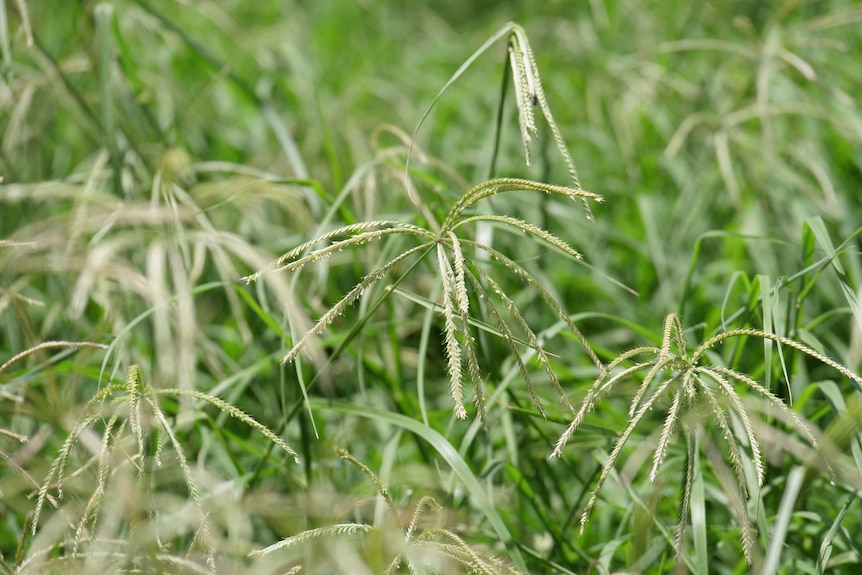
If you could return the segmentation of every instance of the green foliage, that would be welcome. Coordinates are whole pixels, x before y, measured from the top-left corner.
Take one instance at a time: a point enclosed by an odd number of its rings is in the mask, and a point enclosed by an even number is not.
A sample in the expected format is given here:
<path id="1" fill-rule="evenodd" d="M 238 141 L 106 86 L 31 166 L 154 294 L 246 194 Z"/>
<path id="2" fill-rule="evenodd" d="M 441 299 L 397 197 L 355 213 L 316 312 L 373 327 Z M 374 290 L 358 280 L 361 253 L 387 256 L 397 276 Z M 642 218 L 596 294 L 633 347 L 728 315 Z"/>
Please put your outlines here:
<path id="1" fill-rule="evenodd" d="M 0 2 L 0 512 L 0 573 L 473 573 L 856 572 L 862 562 L 858 492 L 862 489 L 862 312 L 859 307 L 862 126 L 858 96 L 861 8 L 852 1 L 580 2 L 398 3 L 107 0 L 91 2 Z"/>
<path id="2" fill-rule="evenodd" d="M 363 472 L 374 485 L 385 504 L 391 520 L 400 533 L 387 533 L 384 527 L 358 523 L 331 525 L 302 532 L 260 550 L 249 553 L 254 557 L 260 557 L 306 543 L 316 538 L 350 536 L 364 533 L 370 541 L 380 532 L 384 533 L 376 538 L 382 542 L 399 543 L 402 549 L 390 551 L 391 555 L 373 569 L 387 574 L 401 572 L 403 563 L 409 573 L 440 572 L 455 573 L 459 567 L 466 572 L 487 575 L 520 573 L 504 561 L 492 556 L 485 556 L 470 547 L 457 535 L 444 527 L 435 526 L 421 527 L 420 523 L 427 512 L 439 512 L 443 510 L 433 497 L 424 496 L 416 503 L 408 523 L 402 525 L 400 512 L 387 489 L 369 468 L 354 458 L 345 449 L 337 449 L 341 458 L 350 462 Z M 316 558 L 312 567 L 308 572 L 331 572 L 338 569 L 338 561 L 322 561 Z M 366 544 L 368 555 L 375 553 L 372 545 Z M 287 572 L 298 572 L 303 566 L 294 566 Z"/>

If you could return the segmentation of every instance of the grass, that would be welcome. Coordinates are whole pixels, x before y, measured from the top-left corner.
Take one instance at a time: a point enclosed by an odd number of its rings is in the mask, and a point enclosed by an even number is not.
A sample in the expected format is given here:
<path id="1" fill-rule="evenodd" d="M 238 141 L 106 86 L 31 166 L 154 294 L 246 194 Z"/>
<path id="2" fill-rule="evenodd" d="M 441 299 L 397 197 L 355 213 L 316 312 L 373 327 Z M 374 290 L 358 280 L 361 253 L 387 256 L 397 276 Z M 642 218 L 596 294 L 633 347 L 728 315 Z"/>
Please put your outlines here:
<path id="1" fill-rule="evenodd" d="M 398 3 L 165 2 L 128 0 L 76 3 L 15 1 L 0 5 L 0 318 L 0 573 L 338 573 L 854 573 L 862 562 L 858 493 L 862 486 L 862 313 L 859 308 L 860 125 L 857 94 L 860 8 L 853 2 L 734 1 L 634 5 L 626 2 L 402 5 Z"/>

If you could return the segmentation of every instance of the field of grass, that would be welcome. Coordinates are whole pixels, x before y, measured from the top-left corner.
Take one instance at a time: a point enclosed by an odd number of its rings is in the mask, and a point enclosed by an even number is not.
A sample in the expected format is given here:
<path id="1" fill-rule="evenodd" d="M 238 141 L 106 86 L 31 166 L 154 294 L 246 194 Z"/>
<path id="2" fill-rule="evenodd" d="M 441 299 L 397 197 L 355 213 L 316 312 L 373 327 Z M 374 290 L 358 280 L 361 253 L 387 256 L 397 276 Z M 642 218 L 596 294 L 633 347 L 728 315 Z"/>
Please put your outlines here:
<path id="1" fill-rule="evenodd" d="M 862 567 L 862 261 L 858 238 L 862 228 L 862 4 L 849 0 L 627 0 L 474 2 L 166 0 L 0 1 L 0 573 L 444 574 L 857 573 Z"/>

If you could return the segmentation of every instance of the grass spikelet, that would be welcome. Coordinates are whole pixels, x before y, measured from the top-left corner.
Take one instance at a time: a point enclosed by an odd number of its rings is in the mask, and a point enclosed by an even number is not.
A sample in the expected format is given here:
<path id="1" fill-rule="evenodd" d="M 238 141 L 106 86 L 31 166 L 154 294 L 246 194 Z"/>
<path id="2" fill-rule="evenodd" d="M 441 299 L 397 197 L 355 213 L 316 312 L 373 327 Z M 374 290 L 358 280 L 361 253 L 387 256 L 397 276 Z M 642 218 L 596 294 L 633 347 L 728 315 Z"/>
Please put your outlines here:
<path id="1" fill-rule="evenodd" d="M 550 363 L 547 353 L 536 335 L 529 326 L 516 305 L 505 293 L 489 274 L 480 269 L 481 278 L 491 287 L 492 292 L 502 301 L 509 314 L 526 338 L 530 346 L 535 352 L 538 361 L 558 394 L 560 402 L 570 411 L 575 411 L 566 394 L 562 388 L 557 375 Z M 530 377 L 525 379 L 534 404 L 545 418 L 545 414 L 539 400 L 538 396 L 533 388 Z M 503 324 L 508 332 L 508 327 L 503 319 L 499 318 L 498 324 Z M 506 338 L 514 341 L 514 337 Z M 520 354 L 514 353 L 517 357 Z"/>
<path id="2" fill-rule="evenodd" d="M 544 419 L 546 416 L 541 401 L 536 392 L 534 383 L 532 377 L 522 359 L 520 350 L 517 345 L 515 335 L 509 327 L 505 320 L 493 304 L 487 307 L 488 312 L 494 320 L 496 327 L 502 332 L 504 341 L 508 347 L 520 375 L 525 384 L 533 404 Z M 486 293 L 484 288 L 474 276 L 468 275 L 477 292 L 485 294 Z M 486 275 L 480 267 L 476 267 L 477 270 L 484 279 Z"/>
<path id="3" fill-rule="evenodd" d="M 540 191 L 549 194 L 560 195 L 570 199 L 579 199 L 583 201 L 592 200 L 600 203 L 604 199 L 600 195 L 577 188 L 555 185 L 518 178 L 495 178 L 481 183 L 468 190 L 450 209 L 441 227 L 443 231 L 448 231 L 459 221 L 463 212 L 481 200 L 501 193 L 515 191 Z"/>
<path id="4" fill-rule="evenodd" d="M 386 486 L 382 483 L 374 472 L 364 464 L 359 461 L 349 453 L 346 449 L 340 448 L 335 449 L 341 459 L 348 461 L 365 474 L 375 487 L 377 491 L 384 500 L 392 514 L 395 521 L 400 521 L 397 513 L 397 509 Z"/>
<path id="5" fill-rule="evenodd" d="M 653 457 L 653 464 L 651 468 L 649 478 L 651 482 L 655 481 L 657 477 L 659 468 L 664 460 L 669 446 L 673 437 L 673 432 L 678 422 L 683 398 L 683 394 L 682 389 L 676 391 L 672 402 L 664 422 L 662 428 L 659 438 L 659 442 Z"/>
<path id="6" fill-rule="evenodd" d="M 278 542 L 263 549 L 251 551 L 248 555 L 250 557 L 261 557 L 277 551 L 307 542 L 311 540 L 323 537 L 340 536 L 351 536 L 362 533 L 368 533 L 372 531 L 373 527 L 365 524 L 349 523 L 342 523 L 313 529 L 305 531 L 295 536 L 286 538 Z"/>
<path id="7" fill-rule="evenodd" d="M 576 188 L 581 189 L 576 167 L 557 124 L 554 119 L 543 88 L 540 75 L 525 30 L 517 25 L 513 25 L 509 47 L 510 62 L 513 62 L 513 75 L 515 82 L 516 101 L 519 108 L 519 118 L 523 117 L 521 123 L 522 139 L 529 166 L 529 151 L 530 133 L 537 138 L 533 108 L 535 104 L 539 106 L 552 133 L 555 143 Z M 586 197 L 580 197 L 588 220 L 594 219 Z"/>
<path id="8" fill-rule="evenodd" d="M 485 407 L 484 387 L 475 348 L 475 340 L 470 328 L 469 317 L 469 298 L 465 281 L 465 277 L 468 273 L 458 237 L 450 231 L 449 236 L 452 253 L 452 269 L 454 273 L 452 280 L 453 296 L 456 303 L 461 320 L 464 349 L 468 371 L 473 389 L 474 397 L 474 404 L 477 410 L 477 415 L 484 426 L 488 425 Z"/>
<path id="9" fill-rule="evenodd" d="M 443 511 L 443 508 L 430 496 L 423 496 L 415 506 L 405 534 L 408 540 L 412 539 L 418 523 L 423 513 L 427 511 L 438 512 Z"/>
<path id="10" fill-rule="evenodd" d="M 366 232 L 353 236 L 347 239 L 338 241 L 330 245 L 310 253 L 305 256 L 276 268 L 272 271 L 275 273 L 289 272 L 298 270 L 310 263 L 316 263 L 328 258 L 336 253 L 340 252 L 353 247 L 360 246 L 372 241 L 378 240 L 391 235 L 400 234 L 412 234 L 413 232 L 400 229 L 386 229 Z M 257 280 L 262 272 L 261 271 L 241 279 L 247 283 L 250 283 Z"/>
<path id="11" fill-rule="evenodd" d="M 169 389 L 163 389 L 155 392 L 160 395 L 187 396 L 213 405 L 222 412 L 227 414 L 236 419 L 241 421 L 250 427 L 256 430 L 278 446 L 294 459 L 297 464 L 301 463 L 299 455 L 283 440 L 271 430 L 243 411 L 235 406 L 217 397 L 195 390 Z"/>
<path id="12" fill-rule="evenodd" d="M 465 419 L 467 414 L 463 404 L 461 345 L 457 338 L 457 327 L 455 323 L 455 279 L 449 261 L 441 244 L 437 244 L 438 263 L 443 287 L 444 340 L 447 363 L 447 369 L 450 381 L 450 393 L 455 403 L 455 415 L 460 419 Z"/>
<path id="13" fill-rule="evenodd" d="M 169 439 L 172 447 L 176 453 L 185 484 L 189 494 L 198 513 L 200 525 L 198 532 L 205 548 L 206 562 L 211 572 L 215 572 L 215 547 L 210 533 L 208 516 L 201 501 L 197 484 L 193 477 L 189 463 L 182 446 L 166 417 L 156 402 L 151 398 L 145 399 L 152 409 L 154 417 Z"/>
<path id="14" fill-rule="evenodd" d="M 480 215 L 466 218 L 457 223 L 455 228 L 472 222 L 485 221 L 503 223 L 532 235 L 542 240 L 564 252 L 574 258 L 579 260 L 584 259 L 582 255 L 571 247 L 569 244 L 545 230 L 519 219 L 503 215 Z"/>
<path id="15" fill-rule="evenodd" d="M 78 349 L 83 348 L 108 349 L 108 345 L 94 342 L 81 342 L 59 341 L 47 341 L 27 349 L 15 355 L 0 366 L 0 374 L 16 363 L 34 354 L 47 349 Z"/>
<path id="16" fill-rule="evenodd" d="M 580 524 L 580 531 L 583 533 L 593 507 L 597 501 L 599 492 L 610 474 L 626 443 L 637 426 L 662 394 L 674 383 L 675 379 L 668 379 L 658 385 L 653 393 L 630 419 L 627 426 L 616 442 L 607 460 L 591 493 L 587 503 L 581 515 Z"/>

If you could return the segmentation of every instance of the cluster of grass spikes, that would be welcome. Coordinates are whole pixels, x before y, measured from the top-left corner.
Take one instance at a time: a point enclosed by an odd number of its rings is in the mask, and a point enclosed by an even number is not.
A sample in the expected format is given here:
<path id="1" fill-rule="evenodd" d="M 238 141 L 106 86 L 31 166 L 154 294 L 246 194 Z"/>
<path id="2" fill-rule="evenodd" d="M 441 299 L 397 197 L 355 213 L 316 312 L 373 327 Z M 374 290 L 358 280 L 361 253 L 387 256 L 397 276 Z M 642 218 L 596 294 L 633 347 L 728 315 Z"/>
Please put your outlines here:
<path id="1" fill-rule="evenodd" d="M 682 427 L 687 449 L 685 480 L 675 541 L 677 556 L 682 557 L 694 478 L 697 434 L 705 428 L 705 419 L 711 415 L 726 442 L 740 497 L 730 497 L 729 501 L 739 503 L 733 510 L 740 526 L 742 550 L 749 565 L 756 545 L 754 530 L 745 505 L 750 495 L 743 462 L 749 459 L 753 464 L 758 489 L 763 486 L 765 471 L 762 451 L 749 410 L 735 384 L 739 384 L 762 397 L 778 419 L 790 425 L 806 439 L 820 464 L 830 476 L 835 475 L 830 462 L 829 446 L 821 445 L 815 435 L 815 430 L 780 398 L 748 374 L 724 366 L 706 363 L 705 355 L 711 348 L 732 338 L 761 338 L 799 351 L 831 367 L 862 389 L 862 377 L 819 352 L 795 340 L 753 328 L 731 329 L 710 337 L 689 354 L 680 319 L 676 314 L 669 314 L 665 320 L 661 347 L 643 346 L 624 352 L 604 367 L 588 391 L 579 410 L 554 447 L 550 457 L 560 457 L 570 439 L 602 398 L 610 394 L 617 385 L 643 374 L 628 410 L 628 424 L 618 438 L 602 469 L 580 518 L 580 532 L 584 530 L 599 494 L 632 434 L 652 410 L 665 402 L 668 406 L 649 472 L 649 481 L 655 482 L 677 429 Z M 741 438 L 729 419 L 731 413 L 738 417 L 743 433 Z M 747 444 L 752 454 L 746 458 L 742 450 Z M 629 361 L 632 365 L 621 367 Z"/>
<path id="2" fill-rule="evenodd" d="M 237 407 L 221 399 L 196 390 L 158 389 L 145 383 L 140 366 L 131 365 L 125 380 L 105 386 L 87 402 L 81 415 L 64 441 L 39 490 L 31 524 L 32 535 L 36 535 L 44 507 L 49 500 L 56 508 L 64 496 L 64 486 L 70 478 L 66 473 L 76 444 L 83 438 L 89 438 L 99 422 L 104 425 L 99 443 L 85 442 L 96 453 L 73 476 L 92 465 L 96 467 L 96 483 L 78 517 L 64 517 L 73 533 L 71 538 L 60 543 L 69 551 L 67 558 L 82 558 L 85 569 L 96 569 L 107 556 L 119 560 L 128 559 L 128 546 L 124 541 L 113 536 L 123 531 L 116 523 L 119 492 L 110 490 L 112 480 L 121 481 L 121 471 L 131 468 L 136 478 L 138 494 L 150 493 L 150 505 L 156 490 L 153 472 L 163 466 L 166 459 L 165 435 L 173 452 L 173 457 L 180 469 L 182 478 L 197 515 L 197 531 L 190 545 L 202 547 L 208 571 L 216 572 L 216 547 L 211 539 L 208 514 L 202 503 L 198 486 L 182 443 L 176 434 L 170 418 L 160 406 L 160 398 L 185 396 L 214 406 L 220 411 L 258 431 L 299 464 L 299 456 L 289 445 L 271 430 Z M 140 541 L 151 539 L 156 546 L 158 559 L 170 563 L 178 559 L 167 551 L 169 545 L 159 533 L 159 508 L 149 507 L 147 523 L 141 525 L 131 516 L 128 528 Z M 18 573 L 40 572 L 50 561 L 55 542 L 48 542 L 44 549 L 31 550 L 28 556 L 18 567 Z M 86 343 L 74 343 L 66 346 L 82 347 Z M 110 508 L 104 509 L 109 500 Z"/>

